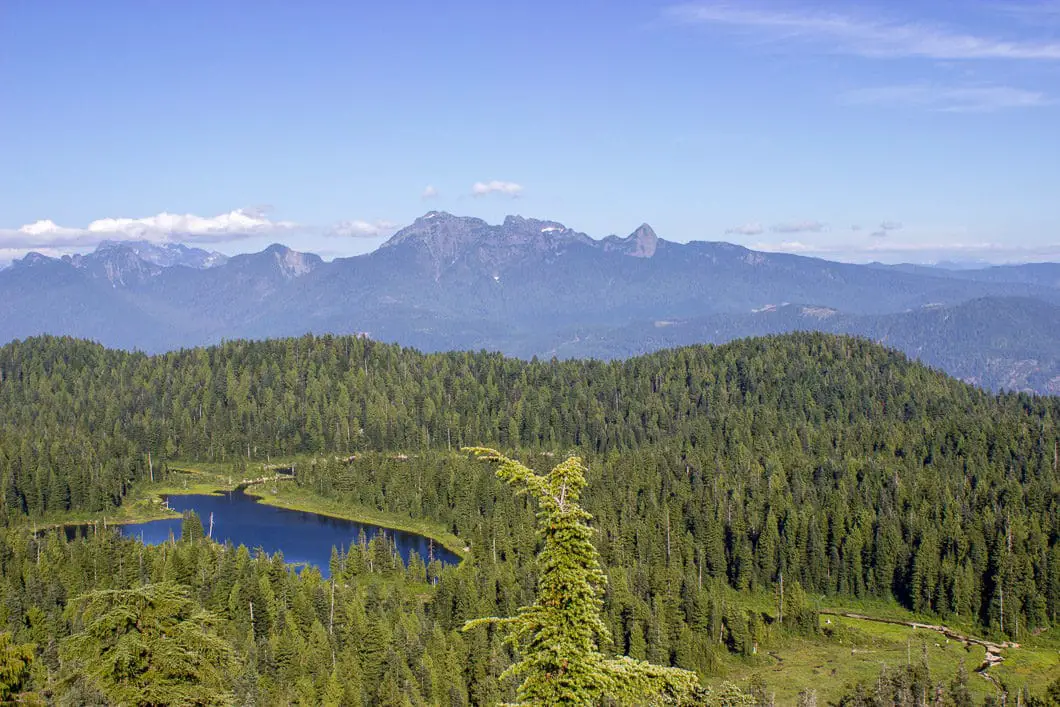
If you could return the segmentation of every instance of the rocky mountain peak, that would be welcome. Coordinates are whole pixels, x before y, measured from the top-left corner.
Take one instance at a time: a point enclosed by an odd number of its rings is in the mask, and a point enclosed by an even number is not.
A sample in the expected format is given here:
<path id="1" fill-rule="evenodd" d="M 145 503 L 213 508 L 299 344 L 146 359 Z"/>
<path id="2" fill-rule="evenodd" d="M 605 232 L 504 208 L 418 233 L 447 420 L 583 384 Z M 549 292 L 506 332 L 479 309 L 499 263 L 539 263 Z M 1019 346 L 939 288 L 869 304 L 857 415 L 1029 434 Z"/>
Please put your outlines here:
<path id="1" fill-rule="evenodd" d="M 281 274 L 285 279 L 293 279 L 307 274 L 323 263 L 322 259 L 315 254 L 299 252 L 281 244 L 272 244 L 263 251 L 263 255 L 270 259 L 278 267 Z"/>
<path id="2" fill-rule="evenodd" d="M 534 219 L 515 215 L 511 215 L 506 217 L 502 228 L 509 234 L 519 233 L 531 238 L 543 238 L 547 240 L 562 239 L 572 234 L 577 235 L 563 224 L 555 221 Z"/>
<path id="3" fill-rule="evenodd" d="M 237 274 L 238 278 L 264 278 L 265 281 L 274 282 L 279 274 L 280 280 L 291 280 L 307 274 L 324 264 L 323 258 L 315 254 L 296 251 L 283 244 L 273 243 L 261 252 L 235 256 L 228 261 L 223 269 Z"/>
<path id="4" fill-rule="evenodd" d="M 595 244 L 588 236 L 576 232 L 557 222 L 527 218 L 517 215 L 507 216 L 501 224 L 492 225 L 479 218 L 455 216 L 445 212 L 431 211 L 398 232 L 384 244 L 384 248 L 405 247 L 413 250 L 416 261 L 438 281 L 447 272 L 458 278 L 473 281 L 484 273 L 493 276 L 511 264 L 541 257 L 553 257 L 574 243 Z"/>
<path id="5" fill-rule="evenodd" d="M 140 257 L 134 248 L 122 243 L 102 242 L 92 254 L 70 256 L 68 260 L 74 267 L 84 271 L 95 278 L 106 280 L 114 287 L 127 287 L 142 283 L 160 272 L 162 267 Z"/>
<path id="6" fill-rule="evenodd" d="M 584 235 L 573 231 L 560 222 L 528 218 L 517 216 L 507 216 L 494 240 L 513 245 L 530 245 L 541 250 L 545 250 L 571 242 L 579 242 L 592 243 L 591 239 Z"/>
<path id="7" fill-rule="evenodd" d="M 658 243 L 658 237 L 650 225 L 644 223 L 630 235 L 634 245 L 634 250 L 630 254 L 636 257 L 652 257 L 657 249 Z"/>
<path id="8" fill-rule="evenodd" d="M 98 245 L 93 256 L 118 251 L 125 251 L 133 253 L 139 259 L 160 267 L 168 267 L 179 265 L 199 269 L 214 267 L 227 261 L 228 257 L 220 253 L 178 243 L 156 243 L 144 240 L 132 241 L 114 241 L 104 240 Z"/>
<path id="9" fill-rule="evenodd" d="M 178 265 L 198 269 L 204 269 L 223 264 L 229 259 L 222 254 L 177 243 L 156 243 L 144 240 L 132 241 L 103 240 L 92 253 L 64 255 L 61 260 L 94 278 L 105 280 L 115 287 L 126 287 L 140 284 L 160 274 L 164 269 Z"/>
<path id="10" fill-rule="evenodd" d="M 451 252 L 457 244 L 474 239 L 480 230 L 488 225 L 481 219 L 455 216 L 447 212 L 439 211 L 431 211 L 417 219 L 411 224 L 399 230 L 380 247 L 387 248 L 403 245 L 410 245 L 423 247 L 434 253 L 443 254 Z"/>
<path id="11" fill-rule="evenodd" d="M 650 225 L 644 223 L 628 236 L 624 238 L 616 236 L 610 236 L 602 241 L 602 245 L 605 251 L 617 251 L 633 257 L 644 258 L 651 258 L 657 250 L 659 239 Z"/>
<path id="12" fill-rule="evenodd" d="M 460 218 L 448 212 L 444 211 L 432 210 L 417 219 L 417 221 L 427 221 L 439 218 L 443 220 Z"/>
<path id="13" fill-rule="evenodd" d="M 43 265 L 55 262 L 55 259 L 34 251 L 27 254 L 22 258 L 12 262 L 12 266 L 25 267 L 30 267 Z"/>

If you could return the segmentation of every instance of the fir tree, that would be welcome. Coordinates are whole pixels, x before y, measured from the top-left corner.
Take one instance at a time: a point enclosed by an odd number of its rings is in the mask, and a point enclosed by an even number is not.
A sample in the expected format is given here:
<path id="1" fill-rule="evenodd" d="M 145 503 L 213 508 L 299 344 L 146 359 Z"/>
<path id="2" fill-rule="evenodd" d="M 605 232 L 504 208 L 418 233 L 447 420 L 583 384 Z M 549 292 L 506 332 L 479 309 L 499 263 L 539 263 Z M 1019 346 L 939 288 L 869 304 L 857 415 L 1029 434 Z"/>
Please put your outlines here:
<path id="1" fill-rule="evenodd" d="M 537 557 L 539 574 L 535 603 L 520 608 L 516 617 L 479 619 L 466 623 L 465 630 L 487 624 L 500 624 L 512 630 L 508 640 L 522 653 L 522 658 L 501 675 L 523 678 L 517 694 L 521 705 L 594 705 L 606 697 L 628 704 L 690 704 L 698 687 L 698 678 L 694 672 L 654 665 L 625 657 L 608 660 L 598 646 L 611 638 L 601 617 L 603 588 L 607 578 L 601 568 L 598 553 L 591 541 L 590 515 L 579 503 L 581 491 L 586 485 L 584 465 L 579 457 L 570 457 L 543 476 L 490 448 L 469 448 L 477 457 L 498 463 L 497 477 L 533 496 L 539 504 L 538 524 L 544 543 Z"/>
<path id="2" fill-rule="evenodd" d="M 201 519 L 194 510 L 189 510 L 184 513 L 181 525 L 181 540 L 185 542 L 195 542 L 204 539 L 206 535 Z"/>
<path id="3" fill-rule="evenodd" d="M 62 641 L 60 656 L 70 680 L 85 680 L 112 702 L 119 704 L 155 705 L 202 705 L 223 703 L 227 697 L 226 685 L 231 667 L 230 646 L 216 634 L 213 616 L 197 608 L 182 586 L 171 583 L 159 583 L 126 590 L 99 590 L 77 597 L 67 607 L 66 614 L 81 630 Z"/>
<path id="4" fill-rule="evenodd" d="M 31 644 L 24 645 L 13 643 L 9 633 L 0 633 L 0 703 L 5 704 L 20 693 L 25 682 L 28 678 L 29 669 L 35 654 L 35 646 Z"/>

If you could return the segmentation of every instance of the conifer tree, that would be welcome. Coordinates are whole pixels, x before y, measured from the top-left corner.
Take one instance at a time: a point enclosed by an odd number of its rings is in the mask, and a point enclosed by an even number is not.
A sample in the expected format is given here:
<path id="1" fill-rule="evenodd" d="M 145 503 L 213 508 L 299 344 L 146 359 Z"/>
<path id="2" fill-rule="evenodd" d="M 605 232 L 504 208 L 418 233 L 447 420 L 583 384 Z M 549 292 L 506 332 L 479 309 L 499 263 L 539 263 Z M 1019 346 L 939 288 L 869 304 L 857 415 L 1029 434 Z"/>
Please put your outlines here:
<path id="1" fill-rule="evenodd" d="M 592 542 L 591 515 L 580 506 L 580 494 L 586 484 L 583 460 L 572 456 L 542 476 L 522 464 L 488 448 L 468 448 L 469 453 L 498 464 L 497 477 L 533 496 L 539 504 L 538 523 L 544 544 L 537 557 L 539 574 L 535 603 L 520 608 L 517 617 L 476 619 L 465 624 L 465 630 L 488 624 L 502 625 L 512 630 L 508 640 L 523 656 L 501 676 L 523 678 L 517 692 L 520 705 L 595 705 L 604 697 L 626 704 L 690 704 L 699 686 L 695 672 L 658 666 L 624 657 L 609 660 L 600 650 L 601 641 L 609 640 L 609 633 L 601 617 L 603 587 L 607 580 Z"/>
<path id="2" fill-rule="evenodd" d="M 11 699 L 20 693 L 24 682 L 28 677 L 29 669 L 35 655 L 35 646 L 31 644 L 22 645 L 12 642 L 10 633 L 0 633 L 0 703 L 6 704 Z"/>
<path id="3" fill-rule="evenodd" d="M 193 510 L 189 510 L 184 513 L 181 525 L 181 540 L 185 542 L 194 542 L 199 541 L 205 538 L 206 534 L 202 521 L 198 514 Z"/>
<path id="4" fill-rule="evenodd" d="M 225 688 L 231 666 L 230 645 L 216 634 L 214 616 L 197 608 L 182 586 L 172 583 L 159 583 L 126 590 L 97 590 L 78 597 L 67 606 L 66 616 L 81 629 L 61 642 L 60 656 L 69 679 L 84 679 L 113 703 L 145 705 L 203 705 L 224 703 L 228 696 Z"/>

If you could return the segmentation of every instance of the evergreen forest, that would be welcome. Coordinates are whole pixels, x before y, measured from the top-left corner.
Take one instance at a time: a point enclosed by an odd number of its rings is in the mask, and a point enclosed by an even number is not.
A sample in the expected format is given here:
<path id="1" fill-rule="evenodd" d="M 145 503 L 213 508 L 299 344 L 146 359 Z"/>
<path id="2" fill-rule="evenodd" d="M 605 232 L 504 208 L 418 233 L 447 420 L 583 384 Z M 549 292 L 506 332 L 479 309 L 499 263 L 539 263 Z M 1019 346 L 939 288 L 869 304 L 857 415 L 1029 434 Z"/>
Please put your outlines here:
<path id="1" fill-rule="evenodd" d="M 480 619 L 531 615 L 548 587 L 548 496 L 518 493 L 507 482 L 535 485 L 575 455 L 581 460 L 577 536 L 587 539 L 578 554 L 592 586 L 594 664 L 653 665 L 654 675 L 695 675 L 703 689 L 658 698 L 657 704 L 770 704 L 775 699 L 760 685 L 725 682 L 726 664 L 761 661 L 783 640 L 814 640 L 828 629 L 819 610 L 840 600 L 863 606 L 886 605 L 999 642 L 1022 643 L 1050 633 L 1060 614 L 1060 398 L 984 392 L 864 339 L 802 333 L 669 350 L 623 361 L 515 359 L 484 351 L 430 354 L 349 335 L 229 343 L 150 356 L 68 338 L 38 337 L 0 347 L 0 699 L 43 704 L 177 704 L 486 705 L 519 700 L 538 705 L 523 669 L 543 639 L 532 631 L 514 641 L 501 624 Z M 74 539 L 54 526 L 67 520 L 113 516 L 139 489 L 173 480 L 191 463 L 211 464 L 243 477 L 277 460 L 296 460 L 293 485 L 315 498 L 433 524 L 466 547 L 462 563 L 449 567 L 416 555 L 406 565 L 384 537 L 333 550 L 328 579 L 313 567 L 295 570 L 278 555 L 211 542 L 192 513 L 174 541 L 151 547 L 102 529 Z M 965 686 L 980 676 L 935 675 L 911 657 L 908 666 L 885 666 L 871 683 L 846 686 L 836 704 L 980 704 Z M 991 683 L 988 700 L 1060 705 L 1060 689 L 1022 691 Z M 526 471 L 499 475 L 468 448 L 493 447 Z M 600 693 L 584 704 L 628 704 Z"/>

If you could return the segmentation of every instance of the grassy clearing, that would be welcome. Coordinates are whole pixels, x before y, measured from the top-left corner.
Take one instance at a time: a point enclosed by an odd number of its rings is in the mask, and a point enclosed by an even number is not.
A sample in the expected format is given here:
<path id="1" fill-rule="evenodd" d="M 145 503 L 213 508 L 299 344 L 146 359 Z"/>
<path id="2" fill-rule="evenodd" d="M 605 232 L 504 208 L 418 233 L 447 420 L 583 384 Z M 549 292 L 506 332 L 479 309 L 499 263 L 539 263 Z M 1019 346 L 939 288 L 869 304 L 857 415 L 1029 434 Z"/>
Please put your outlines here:
<path id="1" fill-rule="evenodd" d="M 762 654 L 749 660 L 726 656 L 722 658 L 723 675 L 718 680 L 746 681 L 757 675 L 776 696 L 777 704 L 794 704 L 799 693 L 809 689 L 817 690 L 818 705 L 835 701 L 858 682 L 875 682 L 882 666 L 897 666 L 926 659 L 934 679 L 948 683 L 956 674 L 959 663 L 963 663 L 969 675 L 969 687 L 978 700 L 997 693 L 995 686 L 975 671 L 983 661 L 985 649 L 980 646 L 965 646 L 933 631 L 834 616 L 821 616 L 822 634 L 812 638 L 782 638 L 762 649 Z M 1043 635 L 1020 647 L 1003 651 L 1005 663 L 990 669 L 990 674 L 1014 692 L 1024 685 L 1034 694 L 1041 694 L 1049 683 L 1060 676 L 1060 638 Z M 900 608 L 892 606 L 887 618 L 912 618 Z M 844 608 L 875 615 L 865 606 Z"/>
<path id="2" fill-rule="evenodd" d="M 813 599 L 814 608 L 863 614 L 874 618 L 924 623 L 938 625 L 944 625 L 956 631 L 975 638 L 1002 642 L 1005 638 L 989 635 L 979 626 L 971 616 L 966 618 L 950 616 L 943 619 L 918 615 L 898 604 L 893 599 L 873 598 L 856 598 L 845 596 L 826 597 L 818 596 Z"/>
<path id="3" fill-rule="evenodd" d="M 963 661 L 970 675 L 970 686 L 981 698 L 994 690 L 988 682 L 972 672 L 981 662 L 985 651 L 980 646 L 967 649 L 962 645 L 952 642 L 948 644 L 939 635 L 922 631 L 916 636 L 912 630 L 889 625 L 840 619 L 831 625 L 836 629 L 832 636 L 793 639 L 752 664 L 730 666 L 729 679 L 748 680 L 753 676 L 759 677 L 771 692 L 775 692 L 777 704 L 794 704 L 799 693 L 808 690 L 817 690 L 818 704 L 826 704 L 839 698 L 856 682 L 876 680 L 882 666 L 903 665 L 909 660 L 920 661 L 925 651 L 933 674 L 948 681 L 956 672 L 958 663 Z"/>
<path id="4" fill-rule="evenodd" d="M 83 511 L 49 514 L 39 521 L 32 523 L 36 528 L 51 528 L 98 523 L 113 525 L 131 524 L 176 517 L 176 513 L 165 509 L 160 498 L 156 496 L 147 496 L 135 499 L 127 498 L 122 506 L 105 512 L 87 512 Z"/>
<path id="5" fill-rule="evenodd" d="M 468 550 L 465 543 L 438 523 L 407 517 L 341 501 L 322 497 L 288 482 L 271 485 L 257 485 L 249 487 L 245 492 L 259 498 L 262 503 L 288 509 L 314 513 L 416 534 L 431 538 L 459 556 L 464 557 Z"/>
<path id="6" fill-rule="evenodd" d="M 1028 686 L 1033 694 L 1041 694 L 1053 680 L 1060 678 L 1060 628 L 1056 628 L 1025 641 L 1021 641 L 1021 648 L 1003 651 L 1005 662 L 990 671 L 992 675 L 1010 687 Z"/>

